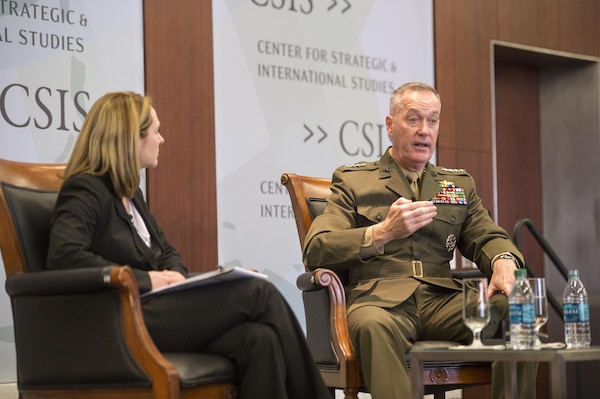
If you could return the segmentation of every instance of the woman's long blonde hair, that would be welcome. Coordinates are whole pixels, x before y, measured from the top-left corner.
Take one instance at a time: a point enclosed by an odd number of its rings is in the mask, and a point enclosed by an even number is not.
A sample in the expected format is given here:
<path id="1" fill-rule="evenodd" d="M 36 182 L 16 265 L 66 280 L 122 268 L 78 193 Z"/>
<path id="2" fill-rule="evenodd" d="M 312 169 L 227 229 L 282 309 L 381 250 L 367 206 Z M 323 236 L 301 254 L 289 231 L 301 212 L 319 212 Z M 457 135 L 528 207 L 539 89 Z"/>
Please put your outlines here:
<path id="1" fill-rule="evenodd" d="M 65 181 L 71 177 L 83 173 L 109 177 L 117 194 L 122 197 L 132 198 L 140 182 L 140 172 L 139 145 L 140 137 L 145 137 L 152 122 L 151 113 L 152 103 L 149 97 L 130 92 L 112 92 L 104 95 L 93 104 L 85 119 L 69 160 L 66 166 L 64 176 Z"/>

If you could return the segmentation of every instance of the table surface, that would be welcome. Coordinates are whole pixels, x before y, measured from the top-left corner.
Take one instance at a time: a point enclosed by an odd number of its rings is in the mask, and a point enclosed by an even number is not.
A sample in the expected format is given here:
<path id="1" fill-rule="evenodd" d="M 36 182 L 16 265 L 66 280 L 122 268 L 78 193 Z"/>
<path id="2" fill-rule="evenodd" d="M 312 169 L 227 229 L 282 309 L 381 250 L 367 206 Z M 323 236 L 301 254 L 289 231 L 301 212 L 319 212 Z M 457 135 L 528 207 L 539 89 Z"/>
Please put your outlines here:
<path id="1" fill-rule="evenodd" d="M 488 361 L 532 361 L 547 362 L 559 357 L 568 362 L 573 361 L 600 360 L 600 346 L 593 346 L 587 349 L 545 348 L 538 350 L 519 350 L 505 349 L 501 350 L 485 349 L 448 349 L 448 347 L 431 348 L 425 347 L 421 348 L 415 346 L 410 353 L 423 362 L 445 360 Z"/>

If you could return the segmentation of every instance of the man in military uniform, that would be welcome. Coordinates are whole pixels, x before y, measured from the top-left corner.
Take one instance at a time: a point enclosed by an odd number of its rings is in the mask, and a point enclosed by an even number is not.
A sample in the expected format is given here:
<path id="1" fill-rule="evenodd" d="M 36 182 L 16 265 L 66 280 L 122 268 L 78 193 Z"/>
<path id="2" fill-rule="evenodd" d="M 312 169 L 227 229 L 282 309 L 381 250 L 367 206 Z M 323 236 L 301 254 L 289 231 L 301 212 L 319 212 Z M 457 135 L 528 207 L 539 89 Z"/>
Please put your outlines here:
<path id="1" fill-rule="evenodd" d="M 349 269 L 350 281 L 347 287 L 348 321 L 350 333 L 367 386 L 375 399 L 409 397 L 410 382 L 404 358 L 416 340 L 448 340 L 468 343 L 473 336 L 462 320 L 462 287 L 460 282 L 451 278 L 450 263 L 456 247 L 464 257 L 473 260 L 490 279 L 488 295 L 507 319 L 507 295 L 514 281 L 514 270 L 524 264 L 523 257 L 504 230 L 493 222 L 476 191 L 473 179 L 465 170 L 440 168 L 430 163 L 437 141 L 441 107 L 440 97 L 434 88 L 422 83 L 407 83 L 396 90 L 391 97 L 389 114 L 386 118 L 386 128 L 392 144 L 379 161 L 357 163 L 340 167 L 333 173 L 330 197 L 323 215 L 314 220 L 308 233 L 303 253 L 304 261 L 308 268 L 327 267 L 337 271 Z M 520 370 L 519 378 L 530 378 L 527 384 L 519 384 L 520 397 L 535 398 L 535 367 L 529 367 L 528 377 Z M 494 395 L 502 394 L 501 367 L 494 371 Z"/>

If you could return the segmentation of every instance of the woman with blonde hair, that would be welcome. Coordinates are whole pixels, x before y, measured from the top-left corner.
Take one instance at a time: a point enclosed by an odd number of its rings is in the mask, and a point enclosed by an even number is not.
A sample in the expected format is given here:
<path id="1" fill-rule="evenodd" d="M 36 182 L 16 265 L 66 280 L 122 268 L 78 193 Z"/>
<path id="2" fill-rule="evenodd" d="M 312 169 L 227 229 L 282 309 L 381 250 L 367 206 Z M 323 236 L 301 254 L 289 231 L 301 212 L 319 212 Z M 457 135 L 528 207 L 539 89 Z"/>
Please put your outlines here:
<path id="1" fill-rule="evenodd" d="M 149 97 L 130 92 L 113 92 L 105 95 L 95 102 L 86 117 L 65 170 L 64 179 L 54 211 L 48 257 L 48 268 L 57 269 L 107 266 L 116 264 L 131 266 L 141 293 L 180 281 L 188 276 L 180 255 L 170 244 L 146 205 L 139 186 L 141 169 L 157 167 L 160 145 L 165 142 L 160 132 L 160 122 Z M 318 372 L 306 344 L 303 332 L 289 306 L 278 290 L 268 281 L 259 278 L 233 281 L 142 297 L 142 310 L 147 327 L 157 347 L 164 352 L 201 352 L 218 354 L 233 359 L 238 371 L 238 397 L 243 398 L 330 398 L 329 392 Z"/>

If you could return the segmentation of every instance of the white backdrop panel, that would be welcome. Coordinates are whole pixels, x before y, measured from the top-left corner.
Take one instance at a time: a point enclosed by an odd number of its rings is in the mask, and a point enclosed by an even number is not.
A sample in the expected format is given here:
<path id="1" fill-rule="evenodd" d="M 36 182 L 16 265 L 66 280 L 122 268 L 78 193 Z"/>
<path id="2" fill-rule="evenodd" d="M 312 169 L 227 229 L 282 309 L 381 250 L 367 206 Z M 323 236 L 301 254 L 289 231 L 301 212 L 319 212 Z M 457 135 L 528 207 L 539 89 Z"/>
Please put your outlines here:
<path id="1" fill-rule="evenodd" d="M 142 0 L 80 0 L 76 1 L 62 0 L 26 1 L 25 0 L 0 1 L 0 158 L 28 162 L 61 163 L 67 161 L 85 114 L 93 102 L 107 91 L 120 90 L 144 91 L 143 25 Z M 0 383 L 16 381 L 13 326 L 8 297 L 3 288 L 0 292 Z M 0 286 L 4 287 L 6 277 L 3 266 L 0 270 Z"/>
<path id="2" fill-rule="evenodd" d="M 300 294 L 295 285 L 296 276 L 303 271 L 300 248 L 288 194 L 278 181 L 283 172 L 329 177 L 333 169 L 342 164 L 378 159 L 389 143 L 384 123 L 391 92 L 403 82 L 417 80 L 433 84 L 434 76 L 432 2 L 420 0 L 215 0 L 213 5 L 216 127 L 219 261 L 223 264 L 254 268 L 266 273 L 284 294 L 303 323 L 304 319 Z"/>

